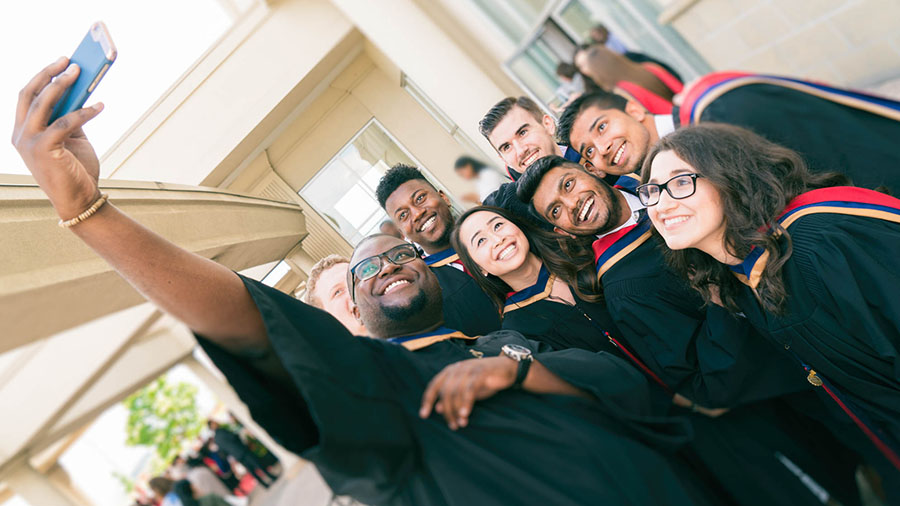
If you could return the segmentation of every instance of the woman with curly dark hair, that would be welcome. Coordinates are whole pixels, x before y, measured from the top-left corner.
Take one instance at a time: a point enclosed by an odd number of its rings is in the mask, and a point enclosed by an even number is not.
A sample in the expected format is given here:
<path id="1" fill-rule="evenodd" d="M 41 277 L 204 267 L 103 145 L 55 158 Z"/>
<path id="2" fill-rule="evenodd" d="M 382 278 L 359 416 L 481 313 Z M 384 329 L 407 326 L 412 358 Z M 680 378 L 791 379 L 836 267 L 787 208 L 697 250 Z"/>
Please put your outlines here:
<path id="1" fill-rule="evenodd" d="M 664 138 L 647 154 L 642 171 L 643 184 L 637 191 L 657 231 L 669 248 L 668 262 L 702 294 L 708 303 L 717 303 L 745 316 L 759 331 L 796 359 L 798 373 L 808 374 L 808 381 L 834 401 L 834 424 L 856 423 L 868 440 L 856 447 L 886 474 L 885 483 L 900 484 L 900 458 L 897 450 L 900 437 L 900 286 L 900 200 L 877 192 L 848 186 L 844 176 L 810 173 L 799 155 L 749 131 L 733 126 L 709 124 L 683 129 Z"/>
<path id="2" fill-rule="evenodd" d="M 644 373 L 658 403 L 656 408 L 665 411 L 674 409 L 690 416 L 696 432 L 690 450 L 739 505 L 782 505 L 809 504 L 815 501 L 812 492 L 776 457 L 781 454 L 848 504 L 853 504 L 852 456 L 849 469 L 843 460 L 842 448 L 818 424 L 797 418 L 782 405 L 783 400 L 764 400 L 730 410 L 693 406 L 693 413 L 672 406 L 691 407 L 691 401 L 674 393 L 679 385 L 668 385 L 633 351 L 628 349 L 602 298 L 591 252 L 554 234 L 537 229 L 503 209 L 483 206 L 470 209 L 459 218 L 451 236 L 453 246 L 467 270 L 501 310 L 502 328 L 519 332 L 531 339 L 547 343 L 555 349 L 577 348 L 616 355 Z M 673 353 L 690 353 L 686 350 L 672 350 Z"/>

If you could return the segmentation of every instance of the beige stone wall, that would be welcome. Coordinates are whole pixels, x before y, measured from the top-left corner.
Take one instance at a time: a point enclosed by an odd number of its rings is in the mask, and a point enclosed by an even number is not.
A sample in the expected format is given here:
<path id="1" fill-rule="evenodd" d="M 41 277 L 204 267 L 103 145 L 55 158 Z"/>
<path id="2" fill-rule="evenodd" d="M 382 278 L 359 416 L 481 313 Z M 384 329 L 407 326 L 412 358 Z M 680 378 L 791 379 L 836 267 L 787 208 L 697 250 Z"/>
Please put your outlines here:
<path id="1" fill-rule="evenodd" d="M 896 0 L 696 0 L 670 22 L 716 70 L 734 69 L 786 74 L 820 80 L 844 86 L 866 87 L 900 77 L 900 3 Z"/>

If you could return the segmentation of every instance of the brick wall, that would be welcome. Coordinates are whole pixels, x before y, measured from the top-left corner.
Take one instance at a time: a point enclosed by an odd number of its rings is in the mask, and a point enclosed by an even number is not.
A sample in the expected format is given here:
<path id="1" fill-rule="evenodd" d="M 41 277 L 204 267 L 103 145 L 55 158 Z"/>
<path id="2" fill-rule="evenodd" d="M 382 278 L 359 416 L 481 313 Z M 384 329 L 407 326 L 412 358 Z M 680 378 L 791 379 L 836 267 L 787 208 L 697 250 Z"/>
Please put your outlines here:
<path id="1" fill-rule="evenodd" d="M 672 24 L 716 70 L 734 69 L 786 74 L 820 80 L 844 86 L 869 87 L 900 78 L 900 0 L 697 0 L 671 20 Z"/>

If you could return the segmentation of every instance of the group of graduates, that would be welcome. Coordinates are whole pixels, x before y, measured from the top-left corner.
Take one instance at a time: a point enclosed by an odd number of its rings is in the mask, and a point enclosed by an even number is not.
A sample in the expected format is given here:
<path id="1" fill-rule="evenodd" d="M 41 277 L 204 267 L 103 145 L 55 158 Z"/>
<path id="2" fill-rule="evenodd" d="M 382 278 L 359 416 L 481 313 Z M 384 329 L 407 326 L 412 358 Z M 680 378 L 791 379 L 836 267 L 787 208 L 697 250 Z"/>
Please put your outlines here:
<path id="1" fill-rule="evenodd" d="M 368 504 L 548 504 L 735 505 L 860 504 L 857 470 L 889 504 L 900 503 L 900 296 L 900 201 L 886 192 L 900 183 L 895 139 L 900 138 L 900 102 L 793 79 L 740 73 L 715 73 L 682 90 L 682 105 L 657 114 L 631 96 L 595 89 L 570 103 L 557 122 L 525 97 L 507 97 L 486 113 L 479 126 L 514 178 L 476 206 L 456 217 L 448 199 L 417 168 L 398 164 L 385 173 L 376 191 L 379 202 L 405 239 L 379 234 L 362 239 L 346 263 L 332 260 L 309 281 L 310 305 L 175 246 L 130 219 L 102 196 L 97 185 L 97 160 L 80 128 L 100 111 L 85 108 L 46 126 L 52 104 L 73 79 L 59 61 L 33 79 L 21 93 L 13 142 L 63 221 L 80 216 L 70 229 L 149 299 L 187 324 L 259 422 L 281 445 L 314 463 L 333 490 Z M 656 87 L 635 72 L 616 81 L 652 90 Z"/>

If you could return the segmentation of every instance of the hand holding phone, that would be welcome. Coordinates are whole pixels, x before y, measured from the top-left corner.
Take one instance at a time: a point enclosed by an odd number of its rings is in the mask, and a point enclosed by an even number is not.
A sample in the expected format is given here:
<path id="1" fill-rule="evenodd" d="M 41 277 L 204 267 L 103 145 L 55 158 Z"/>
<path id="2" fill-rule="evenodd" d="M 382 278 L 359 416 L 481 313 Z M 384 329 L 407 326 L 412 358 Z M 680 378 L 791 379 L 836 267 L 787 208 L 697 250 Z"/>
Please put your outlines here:
<path id="1" fill-rule="evenodd" d="M 65 115 L 84 106 L 87 100 L 116 58 L 117 51 L 103 22 L 98 21 L 93 24 L 70 59 L 70 63 L 78 64 L 80 73 L 76 81 L 59 100 L 53 110 L 48 124 Z"/>

